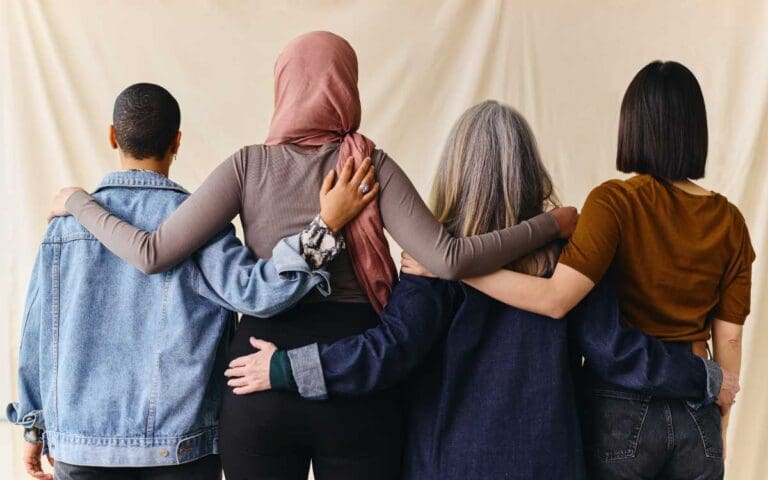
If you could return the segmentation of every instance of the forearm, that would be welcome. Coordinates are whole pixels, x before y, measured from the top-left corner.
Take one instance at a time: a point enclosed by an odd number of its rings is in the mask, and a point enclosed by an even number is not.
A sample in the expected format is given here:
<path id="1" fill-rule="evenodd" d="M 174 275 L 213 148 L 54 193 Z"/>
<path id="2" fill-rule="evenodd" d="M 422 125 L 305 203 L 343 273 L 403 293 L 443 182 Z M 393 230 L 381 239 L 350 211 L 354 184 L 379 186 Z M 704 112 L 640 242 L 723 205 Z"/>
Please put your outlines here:
<path id="1" fill-rule="evenodd" d="M 241 243 L 234 233 L 234 228 L 230 227 L 206 247 L 195 254 L 195 260 L 203 276 L 202 281 L 198 283 L 198 293 L 225 308 L 256 317 L 270 317 L 291 307 L 318 285 L 322 292 L 330 292 L 329 274 L 323 270 L 312 271 L 298 252 L 298 235 L 280 240 L 273 250 L 273 259 L 265 260 L 254 257 L 251 251 Z"/>
<path id="2" fill-rule="evenodd" d="M 628 389 L 662 397 L 685 399 L 700 402 L 710 400 L 719 392 L 710 392 L 710 375 L 703 361 L 694 355 L 687 344 L 666 343 L 622 322 L 618 299 L 610 279 L 605 279 L 595 286 L 591 293 L 568 315 L 569 332 L 575 348 L 585 358 L 588 369 L 604 382 Z M 719 384 L 714 387 L 719 391 Z"/>
<path id="3" fill-rule="evenodd" d="M 713 321 L 712 338 L 714 359 L 723 369 L 740 376 L 742 352 L 742 340 L 743 330 L 742 326 L 716 319 Z M 730 405 L 723 413 L 722 424 L 724 433 L 728 427 L 730 412 Z"/>
<path id="4" fill-rule="evenodd" d="M 448 322 L 450 305 L 446 303 L 447 286 L 438 280 L 405 275 L 394 291 L 390 302 L 382 313 L 380 326 L 370 329 L 362 334 L 345 338 L 329 344 L 312 345 L 289 351 L 286 359 L 290 361 L 291 376 L 303 396 L 310 398 L 325 398 L 327 394 L 348 396 L 361 395 L 392 386 L 403 379 L 425 356 L 434 342 L 443 332 Z M 284 387 L 292 383 L 284 378 L 276 382 Z M 285 373 L 285 368 L 275 368 L 273 374 Z"/>
<path id="5" fill-rule="evenodd" d="M 465 279 L 464 282 L 491 297 L 501 302 L 526 311 L 553 318 L 562 318 L 585 297 L 595 285 L 590 279 L 579 272 L 565 265 L 558 264 L 551 278 L 537 277 L 507 270 L 501 270 L 485 276 Z"/>
<path id="6" fill-rule="evenodd" d="M 498 269 L 558 238 L 559 228 L 558 223 L 551 215 L 543 214 L 509 228 L 471 237 L 453 237 L 434 217 L 408 178 L 391 159 L 385 159 L 378 172 L 382 188 L 380 196 L 380 208 L 385 227 L 399 245 L 425 267 L 438 277 L 446 279 L 457 279 L 486 274 Z"/>

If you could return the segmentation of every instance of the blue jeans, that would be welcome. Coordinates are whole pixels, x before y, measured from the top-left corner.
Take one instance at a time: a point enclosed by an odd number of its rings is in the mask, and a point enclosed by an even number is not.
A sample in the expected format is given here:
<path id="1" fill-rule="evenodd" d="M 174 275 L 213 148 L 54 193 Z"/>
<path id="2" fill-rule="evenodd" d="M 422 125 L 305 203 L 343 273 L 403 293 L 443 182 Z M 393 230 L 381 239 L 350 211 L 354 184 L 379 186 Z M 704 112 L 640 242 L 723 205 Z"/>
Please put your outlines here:
<path id="1" fill-rule="evenodd" d="M 588 388 L 585 393 L 582 419 L 588 475 L 591 480 L 612 479 L 714 480 L 723 478 L 724 472 L 720 409 L 716 404 L 710 404 L 695 411 L 683 400 L 668 400 L 601 385 Z"/>
<path id="2" fill-rule="evenodd" d="M 208 455 L 195 461 L 177 465 L 146 467 L 96 467 L 72 465 L 57 461 L 55 465 L 55 480 L 221 480 L 222 476 L 220 455 Z"/>

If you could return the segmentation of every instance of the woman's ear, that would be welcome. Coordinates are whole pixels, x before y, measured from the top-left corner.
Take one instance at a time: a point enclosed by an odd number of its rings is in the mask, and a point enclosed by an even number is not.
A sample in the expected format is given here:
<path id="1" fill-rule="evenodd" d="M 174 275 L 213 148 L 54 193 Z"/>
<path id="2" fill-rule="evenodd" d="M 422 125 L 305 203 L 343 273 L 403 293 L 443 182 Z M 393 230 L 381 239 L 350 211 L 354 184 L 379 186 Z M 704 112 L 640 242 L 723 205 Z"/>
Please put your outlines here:
<path id="1" fill-rule="evenodd" d="M 113 149 L 118 149 L 119 145 L 117 141 L 117 137 L 116 132 L 114 125 L 110 125 L 109 130 L 109 140 L 110 144 Z"/>
<path id="2" fill-rule="evenodd" d="M 179 130 L 171 143 L 170 150 L 172 154 L 176 155 L 180 146 L 182 132 L 180 131 Z"/>

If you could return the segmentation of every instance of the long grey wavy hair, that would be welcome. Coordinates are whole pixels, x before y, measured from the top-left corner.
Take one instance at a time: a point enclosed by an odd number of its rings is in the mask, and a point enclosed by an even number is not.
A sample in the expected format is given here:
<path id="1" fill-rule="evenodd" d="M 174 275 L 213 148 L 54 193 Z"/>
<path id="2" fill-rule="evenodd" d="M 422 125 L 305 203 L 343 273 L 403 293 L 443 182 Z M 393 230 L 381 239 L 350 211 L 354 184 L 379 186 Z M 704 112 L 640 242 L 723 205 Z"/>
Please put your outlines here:
<path id="1" fill-rule="evenodd" d="M 525 118 L 510 106 L 491 100 L 487 100 L 468 109 L 458 120 L 452 129 L 443 152 L 432 189 L 432 209 L 437 219 L 455 236 L 471 236 L 509 227 L 559 205 L 550 176 L 541 161 L 534 136 Z M 560 247 L 553 243 L 507 266 L 515 271 L 542 276 L 553 270 Z"/>

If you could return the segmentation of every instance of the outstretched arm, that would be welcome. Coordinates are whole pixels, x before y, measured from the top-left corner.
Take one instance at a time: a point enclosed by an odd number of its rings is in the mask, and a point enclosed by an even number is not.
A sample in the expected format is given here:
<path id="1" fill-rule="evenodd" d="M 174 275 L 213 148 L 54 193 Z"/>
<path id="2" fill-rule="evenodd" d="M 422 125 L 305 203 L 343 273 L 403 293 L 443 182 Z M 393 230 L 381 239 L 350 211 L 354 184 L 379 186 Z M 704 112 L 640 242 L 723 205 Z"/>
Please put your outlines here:
<path id="1" fill-rule="evenodd" d="M 600 282 L 592 292 L 568 315 L 569 333 L 576 347 L 584 357 L 589 371 L 605 382 L 634 391 L 639 391 L 660 397 L 686 399 L 698 402 L 710 402 L 718 395 L 722 381 L 722 374 L 716 363 L 694 356 L 689 344 L 668 343 L 643 333 L 640 329 L 622 324 L 618 300 L 610 280 L 606 279 Z"/>
<path id="2" fill-rule="evenodd" d="M 102 243 L 115 254 L 131 263 L 144 273 L 150 274 L 165 271 L 188 257 L 229 225 L 232 219 L 239 213 L 245 175 L 246 162 L 242 149 L 216 168 L 196 191 L 154 232 L 148 232 L 138 228 L 107 211 L 82 189 L 64 188 L 54 200 L 52 215 L 62 215 L 71 214 Z M 344 215 L 325 219 L 337 231 L 360 211 L 357 205 L 338 203 L 336 212 Z M 370 165 L 369 161 L 354 172 L 351 164 L 339 176 L 346 176 L 346 181 L 342 188 L 347 189 L 354 179 L 357 186 L 369 172 L 365 165 Z M 368 195 L 375 196 L 379 189 L 375 186 Z M 336 186 L 326 193 L 330 195 L 340 186 L 338 181 Z M 326 181 L 334 182 L 330 173 Z M 359 195 L 362 202 L 364 195 Z"/>
<path id="3" fill-rule="evenodd" d="M 392 159 L 385 157 L 378 168 L 379 180 L 381 184 L 380 209 L 385 227 L 399 245 L 440 278 L 457 279 L 490 273 L 519 258 L 524 256 L 558 238 L 567 238 L 573 232 L 578 216 L 575 208 L 569 207 L 557 209 L 537 216 L 512 227 L 475 236 L 452 236 L 426 206 L 410 180 Z"/>
<path id="4" fill-rule="evenodd" d="M 241 243 L 235 235 L 234 228 L 230 226 L 205 247 L 194 254 L 195 261 L 202 275 L 196 286 L 198 293 L 209 300 L 225 308 L 248 315 L 265 318 L 273 316 L 293 306 L 302 298 L 316 287 L 326 294 L 330 292 L 330 274 L 324 270 L 311 270 L 299 252 L 299 234 L 280 240 L 273 250 L 273 259 L 265 260 L 254 257 L 251 251 Z"/>
<path id="5" fill-rule="evenodd" d="M 507 270 L 500 270 L 494 273 L 480 277 L 465 279 L 465 283 L 498 300 L 509 305 L 528 311 L 553 318 L 562 318 L 586 296 L 595 285 L 593 281 L 578 271 L 564 264 L 558 264 L 551 278 L 537 277 Z"/>
<path id="6" fill-rule="evenodd" d="M 272 344 L 254 339 L 252 344 L 261 351 L 234 360 L 225 374 L 230 378 L 229 384 L 237 395 L 270 389 L 297 391 L 304 397 L 316 399 L 326 398 L 329 393 L 333 395 L 362 395 L 372 391 L 390 387 L 404 378 L 427 354 L 434 343 L 443 333 L 452 316 L 453 303 L 449 294 L 450 284 L 437 280 L 403 275 L 381 315 L 381 324 L 359 335 L 348 337 L 329 344 L 313 344 L 286 352 L 279 350 Z"/>

